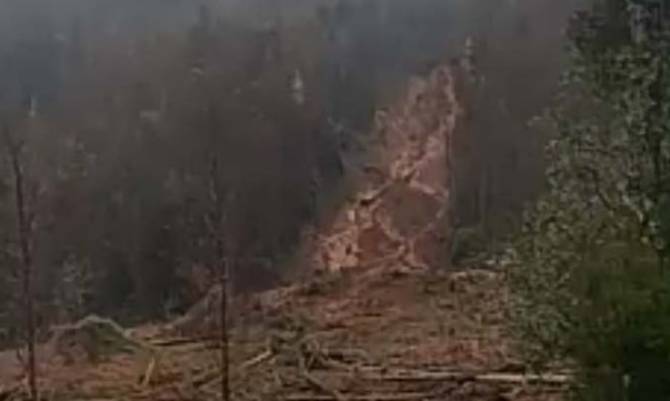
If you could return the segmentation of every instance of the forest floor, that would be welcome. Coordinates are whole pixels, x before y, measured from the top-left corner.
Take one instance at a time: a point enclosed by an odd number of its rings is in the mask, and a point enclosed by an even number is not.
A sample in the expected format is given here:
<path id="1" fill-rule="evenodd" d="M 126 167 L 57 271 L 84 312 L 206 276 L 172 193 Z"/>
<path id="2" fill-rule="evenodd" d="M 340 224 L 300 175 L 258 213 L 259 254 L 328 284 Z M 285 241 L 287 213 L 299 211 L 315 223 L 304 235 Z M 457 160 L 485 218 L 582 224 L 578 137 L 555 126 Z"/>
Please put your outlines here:
<path id="1" fill-rule="evenodd" d="M 246 300 L 246 311 L 237 311 L 231 342 L 231 378 L 234 400 L 340 401 L 369 400 L 389 401 L 430 400 L 518 401 L 559 399 L 565 385 L 563 376 L 536 377 L 522 374 L 524 370 L 514 357 L 505 328 L 505 287 L 499 273 L 487 270 L 445 273 L 412 273 L 377 269 L 323 277 L 268 292 Z M 41 347 L 40 385 L 46 400 L 141 400 L 164 401 L 215 400 L 220 395 L 218 345 L 217 340 L 176 335 L 169 325 L 153 325 L 131 329 L 128 335 L 142 347 L 92 361 L 82 356 L 84 350 L 75 348 L 75 355 L 69 362 L 45 345 Z M 24 389 L 15 352 L 0 354 L 0 400 L 20 399 Z"/>

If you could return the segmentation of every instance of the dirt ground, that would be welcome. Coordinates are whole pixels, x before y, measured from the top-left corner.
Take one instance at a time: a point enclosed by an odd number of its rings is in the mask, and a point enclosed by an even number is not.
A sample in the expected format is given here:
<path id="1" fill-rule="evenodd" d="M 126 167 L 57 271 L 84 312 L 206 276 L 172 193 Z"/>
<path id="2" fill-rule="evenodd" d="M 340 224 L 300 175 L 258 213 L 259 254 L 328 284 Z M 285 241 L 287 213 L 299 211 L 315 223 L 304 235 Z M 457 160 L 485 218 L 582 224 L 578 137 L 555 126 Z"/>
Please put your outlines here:
<path id="1" fill-rule="evenodd" d="M 308 282 L 268 292 L 246 300 L 246 307 L 237 311 L 232 343 L 231 381 L 235 400 L 351 400 L 491 400 L 557 400 L 563 387 L 561 378 L 538 384 L 521 379 L 520 364 L 514 359 L 505 329 L 505 290 L 500 274 L 484 270 L 442 274 L 378 270 L 369 270 L 316 278 Z M 93 363 L 85 358 L 66 362 L 46 346 L 41 346 L 40 383 L 45 400 L 214 400 L 219 394 L 217 341 L 176 334 L 167 324 L 134 328 L 128 335 L 147 346 L 144 350 L 116 355 Z M 13 351 L 0 354 L 0 400 L 20 399 L 23 391 L 21 370 Z"/>

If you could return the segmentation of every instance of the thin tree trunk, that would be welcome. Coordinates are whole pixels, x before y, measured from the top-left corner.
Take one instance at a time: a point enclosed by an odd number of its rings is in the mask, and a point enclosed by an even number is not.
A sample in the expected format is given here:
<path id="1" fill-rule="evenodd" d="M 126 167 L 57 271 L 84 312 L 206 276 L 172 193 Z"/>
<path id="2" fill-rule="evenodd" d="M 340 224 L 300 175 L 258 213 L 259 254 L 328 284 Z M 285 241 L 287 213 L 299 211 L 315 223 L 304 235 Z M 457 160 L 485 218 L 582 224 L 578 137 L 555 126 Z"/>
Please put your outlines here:
<path id="1" fill-rule="evenodd" d="M 216 178 L 216 174 L 218 170 L 218 159 L 213 156 L 210 183 L 210 195 L 212 203 L 212 215 L 208 224 L 212 241 L 215 247 L 216 266 L 217 266 L 216 272 L 220 288 L 219 335 L 221 392 L 221 401 L 230 401 L 229 364 L 229 341 L 228 314 L 228 281 L 229 265 L 232 254 L 228 241 L 224 241 L 223 236 L 230 234 L 225 232 L 228 210 L 223 211 L 221 210 L 230 206 L 229 202 L 221 202 L 221 191 Z"/>
<path id="2" fill-rule="evenodd" d="M 24 178 L 20 158 L 21 148 L 11 140 L 9 132 L 5 132 L 12 171 L 14 176 L 15 192 L 15 203 L 17 218 L 17 234 L 20 247 L 22 274 L 22 290 L 25 318 L 26 342 L 28 353 L 28 382 L 31 401 L 37 401 L 38 395 L 35 349 L 35 324 L 33 278 L 33 264 L 30 243 L 31 230 L 27 215 L 24 191 Z"/>
<path id="3" fill-rule="evenodd" d="M 229 341 L 228 314 L 228 261 L 224 258 L 220 267 L 219 274 L 219 283 L 221 288 L 220 311 L 220 348 L 221 370 L 221 397 L 222 401 L 230 401 L 229 370 Z"/>
<path id="4" fill-rule="evenodd" d="M 233 255 L 231 244 L 229 237 L 223 237 L 231 235 L 228 219 L 232 202 L 230 195 L 224 199 L 224 194 L 221 185 L 219 173 L 220 161 L 217 153 L 218 147 L 218 122 L 216 116 L 216 110 L 213 104 L 209 103 L 207 107 L 207 120 L 208 118 L 212 153 L 211 158 L 210 185 L 210 197 L 212 208 L 210 220 L 208 224 L 215 251 L 218 283 L 221 290 L 219 323 L 220 373 L 221 401 L 230 401 L 229 344 L 228 311 L 228 297 L 229 265 Z"/>
<path id="5" fill-rule="evenodd" d="M 482 232 L 486 235 L 486 239 L 489 240 L 489 210 L 490 204 L 489 200 L 490 196 L 490 182 L 488 160 L 482 160 L 482 170 L 480 176 L 479 189 L 478 193 L 479 197 L 478 208 L 479 222 L 482 228 Z"/>

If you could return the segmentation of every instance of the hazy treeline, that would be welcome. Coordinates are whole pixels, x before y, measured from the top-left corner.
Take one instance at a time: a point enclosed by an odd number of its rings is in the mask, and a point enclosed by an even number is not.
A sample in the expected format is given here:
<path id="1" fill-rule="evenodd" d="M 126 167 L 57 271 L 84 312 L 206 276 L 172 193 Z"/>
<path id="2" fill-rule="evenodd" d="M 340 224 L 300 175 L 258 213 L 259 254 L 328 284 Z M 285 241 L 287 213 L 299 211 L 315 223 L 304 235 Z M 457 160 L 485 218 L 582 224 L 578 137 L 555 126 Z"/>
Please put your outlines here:
<path id="1" fill-rule="evenodd" d="M 540 160 L 533 141 L 524 142 L 524 123 L 549 93 L 552 81 L 559 69 L 561 20 L 542 16 L 545 9 L 531 1 L 324 1 L 306 5 L 297 0 L 197 2 L 174 0 L 129 1 L 37 0 L 8 0 L 0 4 L 0 119 L 4 136 L 24 143 L 21 161 L 26 174 L 41 324 L 71 319 L 93 311 L 127 319 L 165 316 L 180 310 L 195 301 L 209 286 L 213 254 L 206 218 L 216 206 L 211 200 L 211 187 L 218 184 L 234 195 L 234 217 L 223 234 L 234 240 L 234 281 L 239 288 L 259 288 L 273 284 L 297 243 L 302 226 L 318 215 L 319 207 L 348 168 L 347 156 L 359 148 L 376 109 L 392 98 L 410 74 L 421 73 L 462 52 L 466 36 L 472 35 L 481 46 L 479 66 L 488 86 L 478 89 L 473 109 L 471 164 L 462 174 L 462 224 L 477 224 L 485 207 L 470 211 L 473 204 L 500 205 L 500 210 L 513 210 L 536 189 L 538 180 L 517 174 Z M 3 165 L 0 193 L 1 258 L 0 293 L 0 328 L 13 319 L 18 272 L 11 172 Z M 567 14 L 568 5 L 553 10 Z M 523 178 L 509 187 L 511 177 Z"/>
<path id="2" fill-rule="evenodd" d="M 75 316 L 92 310 L 113 315 L 161 316 L 166 306 L 179 307 L 194 301 L 208 286 L 208 268 L 212 263 L 205 218 L 211 208 L 209 190 L 214 179 L 236 189 L 238 224 L 235 235 L 239 257 L 253 256 L 256 270 L 276 265 L 294 244 L 301 225 L 314 214 L 313 186 L 321 177 L 341 174 L 335 142 L 327 145 L 319 94 L 302 104 L 293 100 L 291 82 L 299 73 L 306 87 L 316 88 L 318 67 L 305 65 L 299 51 L 317 51 L 322 47 L 299 43 L 292 49 L 282 47 L 277 29 L 254 30 L 217 20 L 205 6 L 197 11 L 198 19 L 187 31 L 105 35 L 75 18 L 63 32 L 53 33 L 48 26 L 13 42 L 4 54 L 3 123 L 10 135 L 25 142 L 22 160 L 27 179 L 29 208 L 33 215 L 33 244 L 38 281 L 38 292 L 44 314 L 55 316 L 52 309 Z M 5 216 L 6 266 L 15 266 L 14 253 L 12 187 L 7 173 Z M 272 270 L 266 271 L 254 284 L 271 279 Z M 318 40 L 319 32 L 310 32 L 303 35 Z M 310 59 L 319 60 L 319 54 L 309 54 Z M 213 166 L 214 154 L 220 165 Z M 305 89 L 305 99 L 313 94 Z"/>

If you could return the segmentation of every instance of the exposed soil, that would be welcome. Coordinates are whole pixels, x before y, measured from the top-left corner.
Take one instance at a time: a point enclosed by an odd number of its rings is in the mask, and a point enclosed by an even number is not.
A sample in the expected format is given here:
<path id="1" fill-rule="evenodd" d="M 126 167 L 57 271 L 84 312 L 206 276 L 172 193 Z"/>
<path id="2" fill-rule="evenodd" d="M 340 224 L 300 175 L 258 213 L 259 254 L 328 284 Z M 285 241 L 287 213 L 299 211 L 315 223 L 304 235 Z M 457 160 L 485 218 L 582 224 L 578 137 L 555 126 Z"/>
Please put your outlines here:
<path id="1" fill-rule="evenodd" d="M 478 382 L 473 376 L 480 373 L 514 375 L 520 373 L 505 334 L 504 306 L 506 297 L 503 281 L 498 273 L 484 270 L 446 273 L 408 273 L 383 269 L 324 276 L 309 282 L 264 293 L 248 301 L 244 311 L 239 311 L 232 344 L 233 373 L 232 381 L 236 400 L 335 400 L 342 399 L 415 400 L 557 400 L 563 386 L 554 384 L 535 385 L 518 382 Z M 144 326 L 129 333 L 136 341 L 150 345 L 152 352 L 120 353 L 95 362 L 83 359 L 68 362 L 56 357 L 46 348 L 41 349 L 41 384 L 52 400 L 208 400 L 217 398 L 218 384 L 217 342 L 206 339 L 174 335 L 164 326 Z M 21 371 L 12 352 L 0 356 L 0 389 L 15 385 L 21 378 Z M 214 333 L 201 332 L 205 337 Z"/>
<path id="2" fill-rule="evenodd" d="M 310 252 L 314 269 L 332 271 L 347 269 L 362 269 L 379 266 L 394 267 L 402 266 L 407 269 L 426 269 L 445 265 L 447 261 L 449 217 L 449 167 L 452 136 L 462 112 L 457 100 L 453 76 L 448 67 L 440 67 L 424 79 L 416 79 L 411 82 L 404 97 L 387 111 L 378 114 L 372 136 L 378 139 L 377 146 L 370 150 L 370 161 L 360 178 L 359 189 L 343 207 L 328 226 L 318 228 Z"/>

